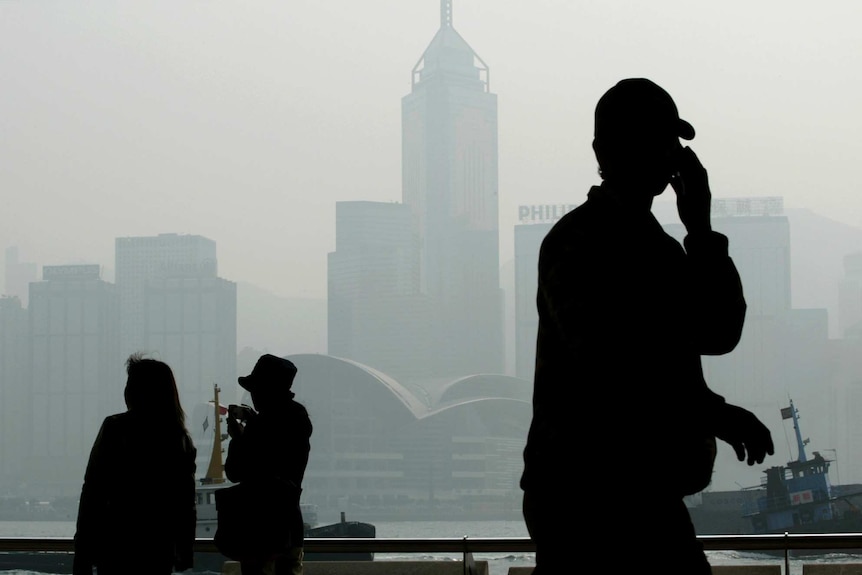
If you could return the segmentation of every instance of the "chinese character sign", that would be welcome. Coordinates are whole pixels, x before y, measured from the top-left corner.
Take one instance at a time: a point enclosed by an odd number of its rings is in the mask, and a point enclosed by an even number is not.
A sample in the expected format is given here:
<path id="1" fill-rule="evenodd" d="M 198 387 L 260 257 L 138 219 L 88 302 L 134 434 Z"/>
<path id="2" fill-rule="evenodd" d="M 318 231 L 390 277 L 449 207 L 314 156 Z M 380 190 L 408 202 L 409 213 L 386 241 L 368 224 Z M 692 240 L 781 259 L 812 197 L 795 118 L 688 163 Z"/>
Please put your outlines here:
<path id="1" fill-rule="evenodd" d="M 794 505 L 798 505 L 807 503 L 811 503 L 813 500 L 813 494 L 812 490 L 804 490 L 806 491 L 795 492 L 790 494 L 791 504 Z"/>

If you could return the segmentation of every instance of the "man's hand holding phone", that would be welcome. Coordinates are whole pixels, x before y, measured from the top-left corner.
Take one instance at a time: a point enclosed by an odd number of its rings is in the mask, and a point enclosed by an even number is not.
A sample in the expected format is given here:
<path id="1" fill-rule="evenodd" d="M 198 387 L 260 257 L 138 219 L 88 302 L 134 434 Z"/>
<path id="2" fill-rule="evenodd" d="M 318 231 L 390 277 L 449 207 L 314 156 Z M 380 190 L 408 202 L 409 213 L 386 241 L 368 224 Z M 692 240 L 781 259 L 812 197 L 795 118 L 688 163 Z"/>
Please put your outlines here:
<path id="1" fill-rule="evenodd" d="M 692 149 L 688 146 L 684 147 L 680 146 L 677 153 L 677 172 L 671 177 L 670 183 L 677 196 L 677 207 L 680 219 L 689 234 L 711 230 L 711 194 L 706 170 Z"/>

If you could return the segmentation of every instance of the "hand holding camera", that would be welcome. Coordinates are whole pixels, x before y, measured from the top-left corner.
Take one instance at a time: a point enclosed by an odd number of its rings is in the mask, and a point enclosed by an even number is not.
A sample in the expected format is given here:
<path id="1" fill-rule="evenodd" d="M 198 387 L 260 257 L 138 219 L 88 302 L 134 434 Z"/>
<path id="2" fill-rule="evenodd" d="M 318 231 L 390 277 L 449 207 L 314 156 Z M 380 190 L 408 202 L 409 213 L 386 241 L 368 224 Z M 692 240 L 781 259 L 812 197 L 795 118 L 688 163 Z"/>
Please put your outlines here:
<path id="1" fill-rule="evenodd" d="M 244 405 L 232 404 L 228 406 L 228 414 L 227 421 L 228 433 L 232 439 L 239 436 L 244 432 L 244 423 L 256 415 L 256 413 L 251 407 Z"/>
<path id="2" fill-rule="evenodd" d="M 233 404 L 228 406 L 228 413 L 230 418 L 242 421 L 248 421 L 256 413 L 250 406 Z"/>

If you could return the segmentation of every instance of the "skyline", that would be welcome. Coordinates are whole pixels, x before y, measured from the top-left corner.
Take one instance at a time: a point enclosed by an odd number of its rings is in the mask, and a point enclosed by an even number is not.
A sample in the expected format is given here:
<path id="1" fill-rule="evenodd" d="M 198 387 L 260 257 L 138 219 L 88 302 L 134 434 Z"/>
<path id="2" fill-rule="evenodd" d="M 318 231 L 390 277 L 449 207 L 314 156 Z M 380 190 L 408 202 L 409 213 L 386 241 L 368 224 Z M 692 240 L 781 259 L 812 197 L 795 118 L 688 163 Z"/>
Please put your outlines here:
<path id="1" fill-rule="evenodd" d="M 839 331 L 838 286 L 844 275 L 842 258 L 824 259 L 824 251 L 829 250 L 836 253 L 862 252 L 854 246 L 862 246 L 862 227 L 849 226 L 804 209 L 785 208 L 784 212 L 790 220 L 791 246 L 791 286 L 792 308 L 797 309 L 825 308 L 829 312 L 830 338 L 842 338 Z M 296 297 L 280 295 L 243 277 L 225 277 L 219 270 L 219 277 L 237 283 L 239 300 L 238 351 L 246 347 L 297 352 L 324 352 L 326 348 L 326 297 Z M 507 291 L 506 315 L 509 319 L 514 312 L 514 261 L 504 262 L 501 269 L 501 282 L 503 289 Z M 672 218 L 673 206 L 663 205 L 657 210 L 657 218 L 664 223 Z M 299 333 L 283 330 L 284 323 L 304 325 Z M 507 369 L 513 369 L 513 350 L 508 349 Z M 99 262 L 89 261 L 85 264 L 68 262 L 58 265 L 80 265 L 97 264 L 104 270 Z M 102 273 L 101 280 L 116 281 Z M 318 315 L 318 328 L 310 328 Z M 300 333 L 306 333 L 307 338 L 298 337 Z M 23 258 L 23 263 L 36 263 Z M 514 241 L 514 226 L 510 231 Z M 507 325 L 506 330 L 514 329 L 512 325 Z M 1 273 L 5 266 L 0 266 Z"/>
<path id="2" fill-rule="evenodd" d="M 729 360 L 708 360 L 714 389 L 764 415 L 772 429 L 781 431 L 775 400 L 793 389 L 819 447 L 850 454 L 862 428 L 855 416 L 861 396 L 855 359 L 858 341 L 837 331 L 860 284 L 851 285 L 841 318 L 838 302 L 843 259 L 850 251 L 862 254 L 862 199 L 856 184 L 855 157 L 862 155 L 862 80 L 854 73 L 862 4 L 840 1 L 705 4 L 668 0 L 656 5 L 626 0 L 454 0 L 452 26 L 487 66 L 488 93 L 493 95 L 493 186 L 482 187 L 483 194 L 456 194 L 433 181 L 449 174 L 432 160 L 444 157 L 427 144 L 431 153 L 414 154 L 432 178 L 409 183 L 411 121 L 404 111 L 415 86 L 412 73 L 441 25 L 440 0 L 263 0 L 242 6 L 224 0 L 127 4 L 0 2 L 0 248 L 16 247 L 21 261 L 47 265 L 99 264 L 103 280 L 137 277 L 138 288 L 151 282 L 136 261 L 124 275 L 116 249 L 123 239 L 165 235 L 199 236 L 212 243 L 213 270 L 229 286 L 235 306 L 211 305 L 234 318 L 233 340 L 218 346 L 186 345 L 178 330 L 216 313 L 184 314 L 156 297 L 136 298 L 149 338 L 197 396 L 216 378 L 233 388 L 233 372 L 244 373 L 257 350 L 280 355 L 308 353 L 325 363 L 342 356 L 407 383 L 383 355 L 334 348 L 330 335 L 343 336 L 356 326 L 375 328 L 385 336 L 372 343 L 373 329 L 357 329 L 354 339 L 401 359 L 410 353 L 465 373 L 515 373 L 514 239 L 522 206 L 555 206 L 561 211 L 583 203 L 591 186 L 600 183 L 592 148 L 593 110 L 599 97 L 622 77 L 643 76 L 654 80 L 675 98 L 682 117 L 697 130 L 691 143 L 708 172 L 714 199 L 780 198 L 789 222 L 789 242 L 777 244 L 781 257 L 779 289 L 760 278 L 745 283 L 749 336 Z M 399 226 L 393 213 L 406 212 L 400 230 L 423 249 L 434 253 L 416 260 L 433 272 L 425 275 L 409 265 L 387 268 L 451 288 L 455 296 L 477 296 L 460 310 L 504 309 L 502 325 L 486 330 L 502 339 L 502 371 L 474 364 L 464 368 L 438 349 L 458 351 L 457 357 L 480 358 L 464 341 L 493 341 L 467 323 L 468 314 L 394 304 L 387 291 L 366 289 L 376 306 L 356 306 L 358 312 L 339 324 L 327 290 L 327 259 L 336 251 L 336 206 L 374 202 L 380 217 L 356 217 L 374 234 Z M 38 314 L 12 309 L 7 351 L 42 383 L 58 381 L 89 391 L 58 366 L 73 354 L 53 342 L 48 354 L 49 329 L 29 333 Z M 481 250 L 472 251 L 457 226 L 412 227 L 430 205 L 435 216 L 452 213 L 445 202 L 453 197 L 483 205 Z M 26 419 L 18 405 L 38 406 L 39 416 L 27 424 L 60 441 L 66 438 L 42 422 L 61 412 L 72 428 L 78 399 L 54 388 L 51 404 L 4 400 L 7 412 Z M 350 237 L 340 273 L 349 293 L 366 284 L 356 270 L 385 279 L 362 242 L 364 227 Z M 758 479 L 759 469 L 735 465 L 727 445 L 721 446 L 719 485 Z M 445 276 L 446 265 L 482 272 L 482 290 Z M 653 209 L 661 224 L 675 224 L 673 192 L 658 197 Z M 447 344 L 435 350 L 426 339 L 406 337 L 408 320 Z M 458 114 L 449 101 L 426 123 L 436 129 Z M 752 278 L 771 267 L 743 254 L 737 262 Z M 842 454 L 841 475 L 858 481 L 862 468 Z M 455 171 L 451 181 L 489 181 L 488 172 Z M 535 290 L 523 289 L 520 309 L 535 312 Z M 118 369 L 127 350 L 97 354 Z M 529 389 L 534 357 L 515 383 Z M 217 356 L 227 367 L 215 373 L 199 368 Z M 841 341 L 822 341 L 826 309 L 830 337 Z M 486 295 L 499 283 L 501 303 Z M 6 432 L 6 445 L 17 445 L 17 435 Z M 534 351 L 535 336 L 518 341 Z"/>
<path id="3" fill-rule="evenodd" d="M 128 8 L 97 2 L 84 6 L 7 2 L 0 5 L 0 72 L 6 81 L 2 97 L 4 138 L 0 140 L 0 247 L 18 245 L 22 260 L 41 264 L 96 263 L 112 268 L 113 238 L 173 232 L 204 235 L 219 243 L 220 276 L 247 280 L 283 297 L 326 297 L 326 254 L 333 249 L 336 200 L 401 201 L 400 99 L 410 92 L 410 71 L 439 27 L 439 1 L 303 2 L 286 4 L 264 1 L 237 11 L 234 3 L 178 4 L 157 1 Z M 591 2 L 574 5 L 544 0 L 529 5 L 501 0 L 454 0 L 453 25 L 489 66 L 491 90 L 500 98 L 500 263 L 512 260 L 512 230 L 520 204 L 579 204 L 598 179 L 590 146 L 593 108 L 600 94 L 622 76 L 650 76 L 674 95 L 681 113 L 698 131 L 692 144 L 707 168 L 715 197 L 782 196 L 788 209 L 804 208 L 851 226 L 862 226 L 862 206 L 854 187 L 853 158 L 858 155 L 862 82 L 850 74 L 860 42 L 853 27 L 862 9 L 851 2 L 696 5 L 675 1 L 653 6 Z"/>

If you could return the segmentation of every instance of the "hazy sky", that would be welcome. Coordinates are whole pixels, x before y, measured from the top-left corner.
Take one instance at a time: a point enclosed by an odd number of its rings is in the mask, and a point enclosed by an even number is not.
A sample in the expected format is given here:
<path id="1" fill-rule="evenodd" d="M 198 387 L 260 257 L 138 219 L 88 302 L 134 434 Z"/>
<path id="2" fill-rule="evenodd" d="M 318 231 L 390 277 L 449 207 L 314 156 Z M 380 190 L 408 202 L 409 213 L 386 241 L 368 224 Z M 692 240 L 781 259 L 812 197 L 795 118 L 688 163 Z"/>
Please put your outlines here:
<path id="1" fill-rule="evenodd" d="M 325 297 L 327 253 L 334 248 L 335 201 L 357 199 L 401 201 L 400 99 L 410 91 L 410 72 L 439 25 L 439 0 L 325 0 L 60 2 L 23 0 L 0 2 L 0 248 L 18 244 L 22 259 L 43 264 L 100 263 L 112 274 L 114 237 L 169 232 L 201 234 L 217 241 L 221 277 L 255 283 L 281 295 Z M 510 258 L 517 205 L 531 203 L 579 203 L 598 176 L 590 145 L 594 103 L 609 86 L 625 76 L 648 76 L 669 90 L 698 134 L 692 145 L 707 167 L 715 197 L 781 195 L 787 207 L 802 207 L 849 224 L 862 226 L 862 194 L 857 173 L 862 150 L 862 82 L 860 74 L 862 3 L 855 1 L 762 1 L 454 0 L 454 26 L 490 67 L 491 90 L 498 95 L 501 261 Z"/>

